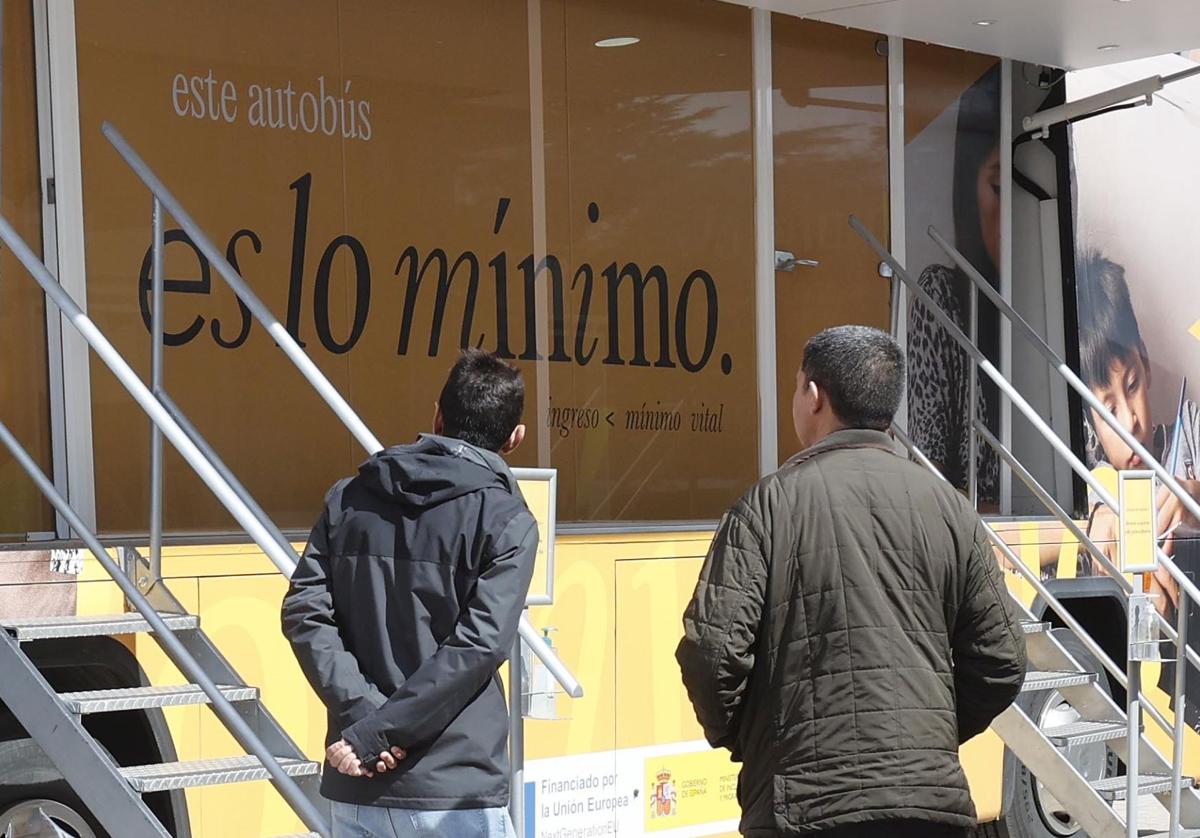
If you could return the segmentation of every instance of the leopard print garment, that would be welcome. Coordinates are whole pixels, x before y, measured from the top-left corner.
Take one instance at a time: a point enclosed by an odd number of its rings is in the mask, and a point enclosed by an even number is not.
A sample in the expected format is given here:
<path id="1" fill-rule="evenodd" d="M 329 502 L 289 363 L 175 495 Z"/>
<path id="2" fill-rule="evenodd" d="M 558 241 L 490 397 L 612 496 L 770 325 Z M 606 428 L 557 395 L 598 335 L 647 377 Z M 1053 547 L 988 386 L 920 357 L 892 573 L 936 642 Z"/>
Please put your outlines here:
<path id="1" fill-rule="evenodd" d="M 908 404 L 910 433 L 914 442 L 934 463 L 939 464 L 948 480 L 962 491 L 967 488 L 970 441 L 968 420 L 970 395 L 969 374 L 973 365 L 967 355 L 922 303 L 914 302 L 910 310 L 907 339 L 909 374 Z M 925 269 L 918 280 L 921 288 L 968 334 L 968 312 L 954 292 L 955 285 L 965 281 L 950 268 L 934 264 Z M 980 440 L 977 458 L 979 503 L 998 502 L 999 459 L 986 442 Z M 983 385 L 981 375 L 975 414 L 984 423 L 996 396 L 993 387 Z"/>

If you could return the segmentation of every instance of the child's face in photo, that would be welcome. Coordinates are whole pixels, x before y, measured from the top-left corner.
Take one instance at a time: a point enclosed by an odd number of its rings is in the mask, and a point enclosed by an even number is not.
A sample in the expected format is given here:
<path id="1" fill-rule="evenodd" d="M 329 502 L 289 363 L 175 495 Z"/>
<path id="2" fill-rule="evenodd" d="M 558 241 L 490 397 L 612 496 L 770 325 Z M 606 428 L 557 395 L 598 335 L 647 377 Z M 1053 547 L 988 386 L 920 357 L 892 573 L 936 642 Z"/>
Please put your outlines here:
<path id="1" fill-rule="evenodd" d="M 1114 414 L 1119 423 L 1145 447 L 1149 448 L 1152 438 L 1153 426 L 1149 413 L 1149 371 L 1140 353 L 1134 352 L 1129 358 L 1116 361 L 1110 368 L 1108 380 L 1105 384 L 1092 384 L 1092 391 L 1105 407 Z M 1106 460 L 1118 470 L 1142 468 L 1144 463 L 1105 421 L 1092 411 L 1094 426 Z"/>

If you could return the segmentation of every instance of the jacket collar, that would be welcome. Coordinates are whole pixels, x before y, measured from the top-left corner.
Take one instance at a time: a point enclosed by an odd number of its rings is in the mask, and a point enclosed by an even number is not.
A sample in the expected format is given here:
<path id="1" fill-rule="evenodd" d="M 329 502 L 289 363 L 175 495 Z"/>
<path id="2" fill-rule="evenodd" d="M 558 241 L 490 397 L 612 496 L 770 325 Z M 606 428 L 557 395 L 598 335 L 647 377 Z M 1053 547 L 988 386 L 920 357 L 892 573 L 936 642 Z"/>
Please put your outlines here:
<path id="1" fill-rule="evenodd" d="M 895 446 L 892 437 L 886 432 L 867 429 L 845 429 L 830 434 L 812 446 L 794 455 L 783 465 L 789 465 L 804 461 L 827 451 L 857 448 L 877 448 L 894 454 Z"/>
<path id="2" fill-rule="evenodd" d="M 508 464 L 500 454 L 473 445 L 462 440 L 430 433 L 418 434 L 417 446 L 427 446 L 444 454 L 457 457 L 485 468 L 500 476 L 511 493 L 517 489 L 517 482 Z"/>

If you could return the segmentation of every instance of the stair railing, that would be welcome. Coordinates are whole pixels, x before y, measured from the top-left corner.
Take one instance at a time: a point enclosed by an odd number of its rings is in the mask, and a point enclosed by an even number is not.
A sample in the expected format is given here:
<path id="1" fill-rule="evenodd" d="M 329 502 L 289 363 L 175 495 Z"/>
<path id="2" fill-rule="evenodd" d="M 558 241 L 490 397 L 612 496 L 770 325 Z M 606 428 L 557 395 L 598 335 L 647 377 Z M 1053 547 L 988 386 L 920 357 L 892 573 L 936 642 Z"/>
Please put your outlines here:
<path id="1" fill-rule="evenodd" d="M 1127 674 L 1091 636 L 1061 600 L 1052 593 L 1042 580 L 1039 574 L 1029 568 L 1014 550 L 994 528 L 984 522 L 984 527 L 993 545 L 1005 558 L 1008 565 L 1025 580 L 1068 629 L 1077 635 L 1084 647 L 1090 652 L 1122 689 L 1128 689 Z M 915 460 L 941 479 L 946 479 L 935 465 L 914 443 L 904 430 L 897 425 L 893 425 L 891 431 Z M 1143 694 L 1142 699 L 1143 707 L 1167 734 L 1172 734 L 1172 725 Z M 1086 535 L 1080 534 L 1081 542 L 1103 556 Z M 1132 586 L 1122 574 L 1119 578 L 1127 592 L 1132 592 Z M 992 434 L 984 427 L 981 432 L 986 441 Z M 1120 574 L 1113 565 L 1112 573 Z M 1107 557 L 1102 560 L 1108 562 Z"/>
<path id="2" fill-rule="evenodd" d="M 1184 741 L 1186 668 L 1189 663 L 1200 668 L 1200 656 L 1186 645 L 1186 618 L 1189 600 L 1200 600 L 1200 590 L 1156 543 L 1156 558 L 1179 587 L 1178 626 L 1174 628 L 1160 613 L 1155 616 L 1165 635 L 1175 642 L 1177 657 L 1174 690 L 1175 717 L 1173 726 L 1154 707 L 1142 690 L 1139 665 L 1130 655 L 1125 675 L 1115 679 L 1127 689 L 1127 711 L 1130 733 L 1127 766 L 1126 825 L 1130 835 L 1135 836 L 1139 772 L 1136 746 L 1140 735 L 1139 712 L 1143 708 L 1172 740 L 1170 830 L 1172 838 L 1179 835 Z M 882 244 L 855 216 L 851 216 L 848 223 L 891 268 L 894 279 L 903 283 L 983 373 L 990 378 L 1004 395 L 1095 493 L 1100 502 L 1119 515 L 1119 503 L 1033 407 Z M 1059 375 L 1140 458 L 1199 521 L 1200 505 L 1186 493 L 1175 478 L 1128 432 L 1073 371 L 952 244 L 930 226 L 929 235 L 952 258 L 958 268 L 970 279 L 972 301 L 978 290 L 1035 346 Z M 1008 450 L 976 417 L 977 387 L 972 387 L 970 405 L 971 457 L 974 462 L 978 438 L 984 439 L 1097 561 L 1119 583 L 1126 594 L 1134 593 L 1132 584 Z M 1015 570 L 1031 583 L 1037 592 L 1092 653 L 1102 651 L 1075 618 L 1065 619 L 1069 612 L 989 525 L 989 537 Z M 937 469 L 901 430 L 897 435 L 918 460 L 938 474 Z M 1106 653 L 1096 657 L 1111 674 L 1117 666 Z"/>
<path id="3" fill-rule="evenodd" d="M 0 216 L 0 240 L 9 247 L 49 299 L 96 353 L 150 418 L 231 514 L 283 573 L 290 574 L 295 567 L 295 558 L 286 553 L 271 530 L 259 518 L 147 386 L 4 217 Z M 7 429 L 0 424 L 0 438 L 43 493 L 87 545 L 139 613 L 151 625 L 170 660 L 205 692 L 216 714 L 246 752 L 258 758 L 273 784 L 309 828 L 327 838 L 332 833 L 323 815 L 207 675 L 146 598 L 140 586 L 132 582 L 102 548 L 94 533 L 88 528 Z"/>
<path id="4" fill-rule="evenodd" d="M 157 376 L 161 398 L 162 288 L 163 210 L 171 216 L 236 295 L 323 399 L 369 456 L 381 451 L 384 446 L 278 319 L 254 292 L 177 199 L 126 139 L 110 122 L 104 122 L 101 132 L 152 195 L 153 255 L 153 293 L 152 340 L 158 354 L 152 354 L 153 375 Z M 520 721 L 522 710 L 522 672 L 520 651 L 522 641 L 538 657 L 569 697 L 578 699 L 583 695 L 583 687 L 549 645 L 545 643 L 523 614 L 519 624 L 519 635 L 509 662 L 511 728 L 510 747 L 512 754 L 512 811 L 517 832 L 523 835 L 523 739 Z M 161 470 L 156 472 L 153 463 L 156 449 L 152 448 L 152 477 L 158 473 L 160 483 L 154 488 L 161 493 Z M 212 470 L 217 473 L 229 470 L 222 464 Z M 201 443 L 201 447 L 216 456 L 211 447 Z M 174 405 L 167 398 L 162 405 Z M 292 572 L 281 568 L 287 577 Z M 520 478 L 520 469 L 513 472 Z"/>

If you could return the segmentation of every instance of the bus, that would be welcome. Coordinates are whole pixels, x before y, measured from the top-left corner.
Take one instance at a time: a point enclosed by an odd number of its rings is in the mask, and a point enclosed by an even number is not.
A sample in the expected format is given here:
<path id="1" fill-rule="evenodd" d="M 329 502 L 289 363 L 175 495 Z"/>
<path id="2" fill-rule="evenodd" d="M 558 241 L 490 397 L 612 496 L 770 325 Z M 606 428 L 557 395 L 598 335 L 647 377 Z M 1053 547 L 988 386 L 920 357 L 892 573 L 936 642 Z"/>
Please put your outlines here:
<path id="1" fill-rule="evenodd" d="M 1056 353 L 1077 360 L 1072 149 L 1065 125 L 1026 137 L 1020 120 L 1065 102 L 1064 68 L 1174 50 L 1161 39 L 1110 56 L 1007 48 L 986 39 L 995 21 L 969 21 L 952 37 L 922 13 L 909 31 L 885 17 L 712 0 L 193 2 L 3 0 L 0 10 L 0 216 L 132 371 L 176 428 L 185 416 L 282 536 L 262 540 L 181 448 L 153 441 L 152 420 L 39 284 L 11 241 L 0 253 L 0 419 L 140 593 L 194 618 L 222 659 L 308 761 L 322 758 L 325 717 L 278 628 L 286 580 L 277 557 L 302 548 L 326 490 L 371 453 L 331 407 L 333 391 L 384 444 L 410 441 L 428 427 L 442 377 L 462 348 L 481 345 L 519 364 L 527 379 L 529 440 L 512 458 L 544 537 L 529 627 L 582 685 L 582 697 L 567 696 L 529 642 L 521 658 L 522 738 L 516 794 L 522 838 L 654 835 L 675 838 L 737 834 L 737 764 L 704 743 L 673 661 L 682 618 L 720 514 L 796 449 L 788 405 L 806 336 L 849 321 L 890 329 L 911 347 L 922 343 L 920 301 L 848 223 L 852 215 L 907 267 L 914 287 L 943 289 L 943 303 L 962 303 L 969 283 L 924 231 L 940 228 L 1020 312 L 1038 311 Z M 244 750 L 198 692 L 170 692 L 191 678 L 139 622 L 103 632 L 87 621 L 131 612 L 130 596 L 12 455 L 0 451 L 0 626 L 97 747 L 98 766 L 193 765 L 189 776 L 134 786 L 163 832 L 173 836 L 271 836 L 316 829 L 267 783 L 208 784 L 201 771 Z M 948 453 L 936 463 L 975 499 L 1012 555 L 996 548 L 1014 597 L 1116 707 L 1126 692 L 1061 612 L 1124 669 L 1129 578 L 1093 573 L 1078 538 L 995 459 L 953 463 Z M 908 417 L 925 408 L 935 424 L 909 427 L 923 449 L 939 421 L 956 434 L 977 411 L 1074 526 L 1087 528 L 1088 493 L 1039 432 L 1013 423 L 997 389 L 986 380 L 964 410 L 965 387 L 943 374 L 948 356 L 931 356 L 910 386 Z M 117 837 L 38 738 L 10 711 L 0 712 L 0 834 Z M 1075 800 L 1053 793 L 992 730 L 961 749 L 983 831 L 1020 838 L 1085 834 Z M 986 301 L 964 330 L 1076 456 L 1086 460 L 1084 408 L 1014 342 Z M 1063 744 L 1056 754 L 1090 783 L 1114 783 L 1125 768 L 1109 739 Z M 1068 688 L 1029 691 L 1018 704 L 1038 730 L 1086 721 Z M 1174 671 L 1167 660 L 1140 672 L 1152 712 L 1172 719 Z M 161 229 L 161 341 L 156 341 L 156 229 Z M 156 201 L 145 171 L 177 199 L 188 220 Z M 226 279 L 234 271 L 271 317 L 267 322 Z M 1147 742 L 1170 755 L 1173 738 L 1147 723 Z M 113 690 L 143 690 L 132 705 L 109 702 Z M 1100 28 L 1125 26 L 1108 10 L 1094 12 Z M 63 621 L 92 625 L 87 634 L 63 635 Z M 1101 465 L 1095 473 L 1115 493 L 1119 477 Z M 314 366 L 297 371 L 289 346 Z M 146 165 L 139 172 L 115 135 Z"/>

